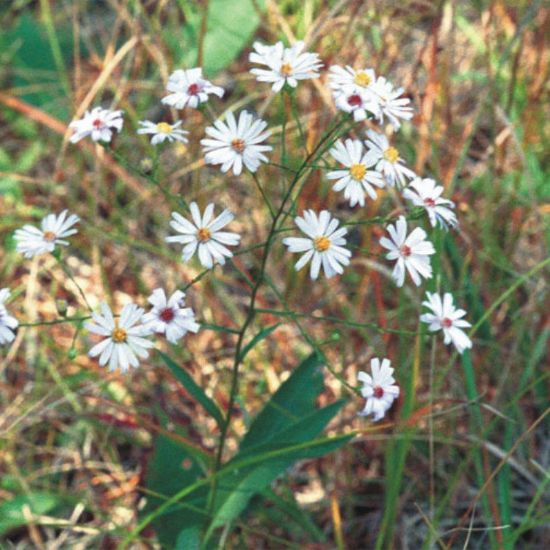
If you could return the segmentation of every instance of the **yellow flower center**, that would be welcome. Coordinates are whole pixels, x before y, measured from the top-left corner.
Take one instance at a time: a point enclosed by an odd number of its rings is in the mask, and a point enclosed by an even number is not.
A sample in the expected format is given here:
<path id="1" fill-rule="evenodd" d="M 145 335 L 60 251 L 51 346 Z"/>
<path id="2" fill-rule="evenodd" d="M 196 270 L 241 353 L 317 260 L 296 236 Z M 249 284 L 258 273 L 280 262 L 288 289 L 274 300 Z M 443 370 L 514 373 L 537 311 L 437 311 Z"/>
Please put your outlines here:
<path id="1" fill-rule="evenodd" d="M 354 78 L 354 83 L 361 87 L 367 87 L 371 82 L 371 78 L 367 73 L 363 71 L 358 71 L 360 72 L 357 72 Z"/>
<path id="2" fill-rule="evenodd" d="M 197 234 L 197 238 L 200 242 L 204 242 L 208 241 L 211 237 L 211 234 L 208 228 L 202 228 L 198 230 Z"/>
<path id="3" fill-rule="evenodd" d="M 122 343 L 126 342 L 127 338 L 127 334 L 125 330 L 117 326 L 116 326 L 112 333 L 111 337 L 114 342 L 117 343 Z"/>
<path id="4" fill-rule="evenodd" d="M 291 64 L 289 63 L 284 63 L 281 65 L 280 72 L 283 76 L 287 77 L 291 75 L 293 70 Z"/>
<path id="5" fill-rule="evenodd" d="M 239 138 L 236 138 L 232 140 L 231 145 L 234 150 L 238 153 L 242 153 L 244 150 L 246 145 L 244 140 Z"/>
<path id="6" fill-rule="evenodd" d="M 385 159 L 392 163 L 396 163 L 399 158 L 399 153 L 397 149 L 393 147 L 390 147 L 384 151 L 383 155 Z"/>
<path id="7" fill-rule="evenodd" d="M 48 241 L 46 242 L 51 242 L 55 241 L 57 237 L 55 233 L 51 231 L 45 231 L 43 235 L 44 240 Z"/>
<path id="8" fill-rule="evenodd" d="M 329 249 L 331 245 L 331 242 L 329 238 L 325 236 L 317 237 L 314 241 L 314 246 L 315 250 L 319 252 L 323 252 Z"/>
<path id="9" fill-rule="evenodd" d="M 353 164 L 350 168 L 349 172 L 352 178 L 357 181 L 362 181 L 365 175 L 367 170 L 365 166 L 362 164 Z"/>
<path id="10" fill-rule="evenodd" d="M 156 131 L 159 133 L 166 134 L 170 134 L 172 131 L 172 127 L 173 126 L 168 123 L 164 122 L 161 122 L 156 125 Z"/>

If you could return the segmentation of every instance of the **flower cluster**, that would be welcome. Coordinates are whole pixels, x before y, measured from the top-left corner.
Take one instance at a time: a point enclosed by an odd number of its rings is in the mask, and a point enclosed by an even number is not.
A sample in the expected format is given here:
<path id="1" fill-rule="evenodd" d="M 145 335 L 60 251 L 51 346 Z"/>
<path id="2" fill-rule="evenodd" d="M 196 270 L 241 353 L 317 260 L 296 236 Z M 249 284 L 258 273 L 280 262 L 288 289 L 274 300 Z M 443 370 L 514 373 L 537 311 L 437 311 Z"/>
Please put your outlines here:
<path id="1" fill-rule="evenodd" d="M 354 132 L 353 137 L 338 135 L 328 147 L 326 179 L 332 182 L 332 190 L 343 195 L 351 208 L 366 206 L 368 200 L 376 201 L 381 193 L 398 193 L 415 208 L 425 210 L 430 226 L 448 229 L 458 226 L 453 202 L 442 197 L 444 188 L 431 179 L 418 177 L 406 164 L 395 145 L 394 133 L 413 116 L 411 100 L 383 76 L 377 76 L 372 68 L 335 67 L 328 68 L 328 83 L 337 109 L 345 114 L 338 115 L 350 123 L 370 122 Z M 185 307 L 184 293 L 178 290 L 169 297 L 162 288 L 156 288 L 148 299 L 152 308 L 148 313 L 136 304 L 127 304 L 117 317 L 105 303 L 92 316 L 85 328 L 102 339 L 88 351 L 103 366 L 124 371 L 137 366 L 153 345 L 151 335 L 161 334 L 174 345 L 189 332 L 195 333 L 200 329 L 192 309 Z M 230 111 L 204 130 L 204 137 L 200 140 L 206 164 L 218 166 L 222 172 L 240 176 L 244 169 L 255 174 L 272 153 L 273 147 L 267 143 L 271 135 L 267 122 L 245 110 L 237 114 Z M 283 238 L 282 243 L 290 253 L 302 254 L 294 267 L 298 271 L 310 263 L 309 276 L 314 281 L 323 273 L 327 279 L 342 274 L 351 261 L 352 253 L 346 239 L 348 228 L 327 210 L 307 209 L 293 221 L 304 236 Z M 166 237 L 167 242 L 181 244 L 181 260 L 187 263 L 196 254 L 201 265 L 208 270 L 223 264 L 234 255 L 230 248 L 239 245 L 242 236 L 224 229 L 235 217 L 227 208 L 215 217 L 213 203 L 208 204 L 202 213 L 197 203 L 191 200 L 187 213 L 173 212 L 170 227 L 177 233 Z M 273 45 L 254 43 L 249 59 L 255 66 L 250 71 L 260 83 L 269 83 L 273 93 L 290 93 L 302 81 L 319 77 L 323 65 L 317 53 L 306 52 L 303 41 L 288 47 L 280 42 Z M 394 262 L 392 276 L 396 286 L 403 287 L 408 274 L 417 287 L 432 276 L 431 258 L 436 252 L 424 227 L 409 227 L 406 208 L 394 218 L 387 218 L 386 235 L 379 241 L 388 261 Z M 54 251 L 57 245 L 68 246 L 66 238 L 78 233 L 74 227 L 81 219 L 64 211 L 58 215 L 50 214 L 43 219 L 40 228 L 28 224 L 15 232 L 16 249 L 28 258 Z M 167 94 L 160 102 L 175 109 L 207 109 L 210 96 L 224 97 L 224 90 L 204 77 L 202 67 L 174 71 L 167 81 Z M 463 319 L 465 312 L 454 307 L 452 295 L 446 292 L 443 297 L 428 292 L 424 304 L 431 312 L 419 316 L 431 331 L 443 330 L 445 344 L 453 343 L 460 353 L 473 345 L 462 329 L 471 326 Z M 361 372 L 358 379 L 363 384 L 362 395 L 367 399 L 363 414 L 380 420 L 399 394 L 389 359 L 371 361 L 371 375 Z M 86 137 L 98 142 L 111 143 L 114 134 L 123 128 L 123 111 L 97 107 L 71 123 L 73 144 Z M 182 127 L 183 120 L 171 122 L 142 120 L 136 133 L 150 136 L 152 145 L 177 142 L 187 143 L 189 132 Z M 0 293 L 0 344 L 10 343 L 18 324 L 7 312 L 4 304 L 10 293 L 4 288 Z M 378 132 L 371 128 L 374 123 L 382 125 Z"/>

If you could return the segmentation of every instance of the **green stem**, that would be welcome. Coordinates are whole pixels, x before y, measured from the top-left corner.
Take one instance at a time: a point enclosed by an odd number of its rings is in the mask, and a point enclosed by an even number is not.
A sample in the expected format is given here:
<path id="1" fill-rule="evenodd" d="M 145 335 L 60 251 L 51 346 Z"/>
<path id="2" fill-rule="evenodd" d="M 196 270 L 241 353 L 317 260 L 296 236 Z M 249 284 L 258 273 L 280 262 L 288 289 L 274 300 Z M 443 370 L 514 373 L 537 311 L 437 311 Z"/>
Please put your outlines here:
<path id="1" fill-rule="evenodd" d="M 239 370 L 242 359 L 241 351 L 243 346 L 246 333 L 256 314 L 255 305 L 257 296 L 264 279 L 267 262 L 278 227 L 279 219 L 283 223 L 286 218 L 285 209 L 287 203 L 291 198 L 293 191 L 306 171 L 308 164 L 322 154 L 324 145 L 343 123 L 338 119 L 335 123 L 323 137 L 312 152 L 306 158 L 292 180 L 272 221 L 263 251 L 258 277 L 252 289 L 246 317 L 240 330 L 235 350 L 234 359 L 232 370 L 230 391 L 226 417 L 222 427 L 215 461 L 214 472 L 218 472 L 221 466 L 224 450 L 238 389 Z M 209 499 L 209 512 L 211 513 L 215 506 L 217 488 L 216 477 L 214 479 Z"/>

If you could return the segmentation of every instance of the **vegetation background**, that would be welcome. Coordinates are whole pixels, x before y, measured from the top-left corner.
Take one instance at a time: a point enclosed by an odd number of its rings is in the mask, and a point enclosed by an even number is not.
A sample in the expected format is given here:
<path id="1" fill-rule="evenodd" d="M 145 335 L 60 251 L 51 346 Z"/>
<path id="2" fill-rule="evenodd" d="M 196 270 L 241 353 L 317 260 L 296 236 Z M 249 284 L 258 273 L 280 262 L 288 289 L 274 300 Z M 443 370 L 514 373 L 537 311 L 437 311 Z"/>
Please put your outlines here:
<path id="1" fill-rule="evenodd" d="M 288 105 L 282 107 L 249 75 L 248 53 L 254 38 L 270 43 L 304 38 L 326 63 L 370 66 L 407 90 L 417 115 L 398 135 L 400 151 L 417 173 L 436 178 L 457 205 L 461 229 L 438 241 L 437 282 L 467 310 L 475 331 L 473 352 L 460 359 L 441 344 L 432 345 L 417 325 L 421 293 L 410 286 L 398 293 L 378 259 L 381 226 L 357 225 L 350 234 L 357 251 L 344 277 L 310 284 L 306 273 L 295 274 L 292 259 L 278 245 L 267 272 L 283 295 L 261 294 L 255 331 L 279 325 L 247 356 L 242 372 L 237 414 L 231 428 L 227 454 L 234 452 L 252 417 L 310 351 L 321 348 L 333 371 L 353 386 L 372 355 L 391 357 L 404 394 L 386 421 L 375 425 L 356 416 L 363 402 L 326 370 L 320 405 L 347 398 L 326 433 L 356 435 L 352 440 L 326 456 L 297 461 L 220 531 L 218 546 L 228 548 L 544 548 L 550 538 L 548 386 L 548 265 L 550 182 L 548 83 L 550 6 L 543 1 L 303 0 L 13 0 L 0 3 L 0 286 L 14 289 L 12 309 L 23 323 L 13 347 L 0 349 L 0 541 L 4 548 L 115 548 L 125 539 L 132 548 L 170 547 L 165 541 L 181 510 L 166 524 L 149 524 L 137 533 L 146 501 L 175 493 L 185 483 L 188 464 L 181 447 L 190 443 L 206 454 L 214 452 L 217 434 L 214 420 L 178 382 L 158 354 L 127 376 L 108 372 L 86 357 L 87 342 L 70 323 L 55 323 L 67 310 L 69 317 L 84 309 L 79 293 L 53 257 L 27 261 L 14 251 L 13 230 L 66 207 L 86 220 L 71 243 L 68 265 L 93 306 L 106 297 L 117 304 L 144 299 L 158 284 L 182 285 L 201 274 L 196 264 L 181 265 L 178 252 L 163 241 L 177 195 L 230 207 L 237 214 L 234 229 L 245 235 L 244 249 L 265 238 L 268 219 L 251 177 L 223 177 L 217 169 L 205 170 L 198 143 L 206 122 L 201 113 L 184 112 L 184 127 L 192 131 L 189 146 L 166 147 L 159 156 L 159 185 L 143 175 L 141 161 L 154 156 L 153 148 L 133 134 L 138 120 L 159 118 L 165 82 L 172 69 L 203 65 L 208 76 L 228 90 L 222 102 L 213 102 L 214 111 L 246 107 L 267 116 L 277 145 Z M 188 289 L 189 301 L 203 322 L 226 328 L 243 324 L 248 289 L 241 273 L 253 275 L 259 261 L 253 250 Z M 204 330 L 169 351 L 173 359 L 225 412 L 235 338 L 229 331 Z M 111 154 L 88 143 L 67 146 L 67 125 L 77 111 L 99 104 L 125 109 L 125 127 Z M 296 96 L 300 123 L 308 143 L 315 143 L 336 114 L 323 74 L 320 81 L 301 83 Z M 342 219 L 351 213 L 320 172 L 311 173 L 298 207 L 328 208 Z M 299 127 L 294 118 L 286 129 L 289 158 L 301 159 Z M 354 219 L 372 220 L 391 200 L 382 194 L 379 200 L 353 212 Z M 268 189 L 277 189 L 281 174 L 273 166 L 259 171 Z M 160 486 L 151 482 L 151 472 L 164 473 Z"/>

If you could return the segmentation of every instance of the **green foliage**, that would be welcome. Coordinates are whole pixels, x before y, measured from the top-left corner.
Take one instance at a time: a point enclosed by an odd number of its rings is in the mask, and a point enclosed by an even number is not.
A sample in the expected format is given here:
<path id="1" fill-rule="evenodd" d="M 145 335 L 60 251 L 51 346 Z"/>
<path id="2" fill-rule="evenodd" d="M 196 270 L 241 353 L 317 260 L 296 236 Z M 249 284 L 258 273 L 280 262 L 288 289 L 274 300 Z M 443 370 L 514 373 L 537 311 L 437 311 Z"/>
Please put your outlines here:
<path id="1" fill-rule="evenodd" d="M 0 505 L 0 536 L 15 528 L 28 523 L 23 510 L 27 505 L 32 514 L 40 515 L 50 513 L 62 503 L 61 498 L 55 494 L 36 492 L 29 495 L 20 495 L 6 501 Z"/>
<path id="2" fill-rule="evenodd" d="M 204 391 L 192 378 L 186 371 L 178 366 L 169 356 L 162 352 L 159 352 L 163 360 L 177 379 L 191 395 L 193 397 L 202 405 L 205 409 L 216 421 L 220 428 L 223 424 L 223 417 L 218 407 L 214 401 L 208 397 Z"/>
<path id="3" fill-rule="evenodd" d="M 206 31 L 204 38 L 203 66 L 207 75 L 211 76 L 230 65 L 248 43 L 259 25 L 260 19 L 252 0 L 211 0 L 208 4 Z M 201 35 L 201 28 L 204 12 L 201 4 L 182 0 L 178 1 L 187 21 L 181 31 L 180 35 L 176 34 L 168 39 L 176 67 L 183 68 L 196 66 L 198 59 L 198 52 Z M 263 2 L 255 3 L 261 6 Z"/>
<path id="4" fill-rule="evenodd" d="M 338 448 L 350 439 L 351 435 L 338 438 L 317 440 L 318 436 L 342 406 L 342 400 L 320 409 L 316 408 L 315 401 L 323 389 L 322 365 L 317 355 L 311 355 L 299 365 L 271 398 L 253 421 L 241 443 L 239 451 L 223 468 L 222 474 L 209 485 L 201 484 L 183 499 L 172 505 L 161 515 L 152 520 L 160 540 L 169 547 L 194 547 L 199 527 L 207 525 L 206 540 L 210 539 L 217 528 L 234 522 L 245 512 L 252 497 L 262 494 L 270 484 L 297 460 L 321 456 Z M 163 435 L 159 435 L 156 440 L 154 453 L 149 466 L 147 478 L 147 489 L 151 496 L 144 512 L 145 517 L 165 498 L 175 495 L 184 488 L 197 482 L 203 475 L 202 465 L 189 450 Z M 180 369 L 163 353 L 163 359 L 189 392 L 189 379 L 179 377 Z"/>
<path id="5" fill-rule="evenodd" d="M 146 478 L 147 496 L 147 505 L 142 513 L 146 515 L 157 508 L 166 498 L 175 494 L 180 488 L 193 484 L 204 472 L 204 466 L 189 450 L 163 434 L 159 434 L 156 439 L 154 451 L 148 465 Z M 195 493 L 184 502 L 172 507 L 163 515 L 155 519 L 153 523 L 159 539 L 162 544 L 169 548 L 174 546 L 179 536 L 184 539 L 191 534 L 181 534 L 187 525 L 191 529 L 195 528 L 204 521 L 204 512 L 206 501 L 206 490 Z"/>
<path id="6" fill-rule="evenodd" d="M 65 119 L 69 114 L 69 105 L 62 90 L 55 60 L 45 27 L 40 20 L 33 15 L 25 14 L 20 17 L 16 25 L 10 31 L 0 34 L 0 46 L 4 49 L 15 43 L 16 47 L 12 62 L 13 76 L 13 84 L 18 87 L 34 87 L 33 91 L 22 94 L 21 99 L 46 110 L 57 117 Z M 71 23 L 67 22 L 62 25 L 58 25 L 55 30 L 57 39 L 66 61 L 69 61 L 73 46 Z"/>

